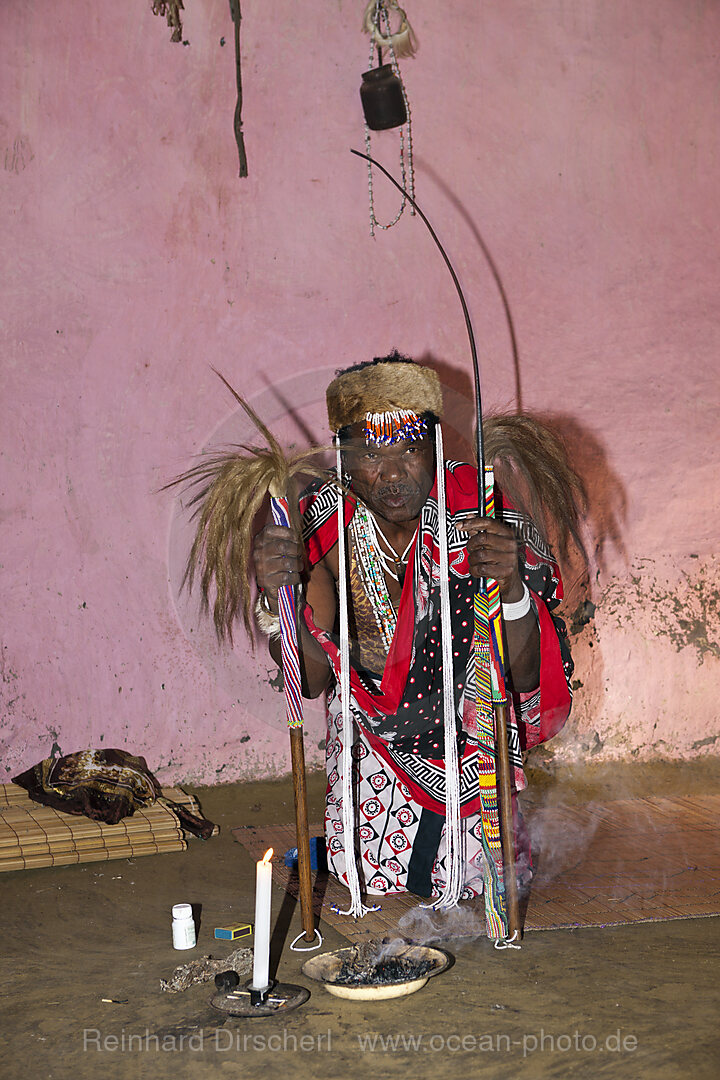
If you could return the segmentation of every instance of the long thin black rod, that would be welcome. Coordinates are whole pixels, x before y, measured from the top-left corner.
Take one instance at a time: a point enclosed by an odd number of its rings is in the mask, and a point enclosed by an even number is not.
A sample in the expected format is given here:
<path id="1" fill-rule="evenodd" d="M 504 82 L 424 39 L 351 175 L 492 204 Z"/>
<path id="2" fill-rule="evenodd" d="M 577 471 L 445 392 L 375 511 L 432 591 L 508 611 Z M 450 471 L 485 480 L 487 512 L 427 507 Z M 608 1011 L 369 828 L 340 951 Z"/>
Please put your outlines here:
<path id="1" fill-rule="evenodd" d="M 507 899 L 508 927 L 511 941 L 521 933 L 516 875 L 508 737 L 504 703 L 496 702 L 494 706 L 497 771 L 497 786 L 500 804 L 501 841 L 505 866 L 505 879 Z M 478 507 L 484 517 L 487 511 L 485 491 L 485 463 L 483 425 L 479 367 L 473 330 L 467 305 L 459 281 L 449 258 L 429 221 L 414 199 L 385 168 L 368 155 L 352 149 L 353 154 L 366 160 L 379 169 L 408 200 L 426 225 L 444 260 L 454 283 L 461 303 L 469 339 L 474 373 L 477 423 L 476 434 L 476 444 L 478 464 Z M 480 591 L 486 588 L 485 579 L 480 579 L 478 584 Z"/>
<path id="2" fill-rule="evenodd" d="M 473 365 L 476 412 L 476 451 L 478 463 L 478 507 L 484 517 L 486 513 L 486 503 L 484 479 L 485 475 L 485 462 L 482 403 L 479 366 L 474 334 L 467 304 L 456 273 L 446 252 L 430 222 L 415 200 L 395 178 L 380 164 L 367 154 L 351 148 L 351 153 L 366 160 L 379 169 L 409 201 L 428 229 L 443 258 L 451 276 L 459 297 L 465 320 L 469 341 Z"/>

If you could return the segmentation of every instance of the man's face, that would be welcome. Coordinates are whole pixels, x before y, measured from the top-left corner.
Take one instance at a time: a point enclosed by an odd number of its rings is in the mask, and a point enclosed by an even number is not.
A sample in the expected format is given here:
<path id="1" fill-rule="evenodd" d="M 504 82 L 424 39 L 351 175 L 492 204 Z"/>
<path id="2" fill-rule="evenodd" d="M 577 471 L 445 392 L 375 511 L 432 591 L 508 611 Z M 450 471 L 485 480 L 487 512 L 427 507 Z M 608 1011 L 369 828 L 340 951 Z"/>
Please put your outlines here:
<path id="1" fill-rule="evenodd" d="M 352 478 L 353 490 L 372 511 L 386 521 L 400 524 L 417 520 L 432 488 L 435 476 L 434 443 L 429 435 L 384 446 L 367 443 L 363 435 L 364 423 L 357 423 L 350 428 L 351 440 L 343 444 L 343 459 L 345 468 Z"/>

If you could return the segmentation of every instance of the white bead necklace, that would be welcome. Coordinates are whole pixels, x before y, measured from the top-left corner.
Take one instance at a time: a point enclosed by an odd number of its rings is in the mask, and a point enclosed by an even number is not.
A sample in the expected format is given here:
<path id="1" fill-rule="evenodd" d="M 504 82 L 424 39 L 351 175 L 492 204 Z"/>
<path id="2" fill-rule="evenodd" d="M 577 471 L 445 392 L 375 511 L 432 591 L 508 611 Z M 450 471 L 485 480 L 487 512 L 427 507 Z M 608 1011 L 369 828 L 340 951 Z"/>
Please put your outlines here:
<path id="1" fill-rule="evenodd" d="M 398 574 L 391 565 L 406 567 L 408 561 L 409 553 L 417 534 L 417 527 L 403 553 L 399 554 L 385 535 L 371 511 L 367 509 L 367 521 L 369 538 L 376 554 L 385 572 L 395 580 L 399 582 Z M 380 542 L 381 538 L 390 551 L 392 560 L 382 548 Z"/>

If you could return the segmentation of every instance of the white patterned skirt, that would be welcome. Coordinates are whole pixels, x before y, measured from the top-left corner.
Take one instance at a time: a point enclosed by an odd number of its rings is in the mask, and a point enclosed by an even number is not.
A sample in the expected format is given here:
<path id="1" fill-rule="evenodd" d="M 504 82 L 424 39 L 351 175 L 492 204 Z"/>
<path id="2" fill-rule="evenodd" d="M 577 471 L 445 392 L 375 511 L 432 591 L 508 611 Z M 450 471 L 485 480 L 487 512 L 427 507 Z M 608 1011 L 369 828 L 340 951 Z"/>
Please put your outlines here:
<path id="1" fill-rule="evenodd" d="M 408 869 L 423 809 L 412 797 L 408 788 L 369 744 L 363 733 L 356 725 L 353 749 L 354 775 L 353 779 L 355 834 L 355 854 L 361 883 L 371 894 L 406 893 Z M 338 695 L 329 704 L 326 752 L 328 783 L 326 798 L 325 831 L 329 869 L 342 883 L 347 884 L 343 827 L 342 780 L 343 723 Z M 463 840 L 464 885 L 462 900 L 482 895 L 484 859 L 481 840 L 481 825 L 479 812 L 462 818 Z M 444 824 L 431 873 L 432 897 L 438 897 L 445 886 L 446 859 L 445 828 Z"/>

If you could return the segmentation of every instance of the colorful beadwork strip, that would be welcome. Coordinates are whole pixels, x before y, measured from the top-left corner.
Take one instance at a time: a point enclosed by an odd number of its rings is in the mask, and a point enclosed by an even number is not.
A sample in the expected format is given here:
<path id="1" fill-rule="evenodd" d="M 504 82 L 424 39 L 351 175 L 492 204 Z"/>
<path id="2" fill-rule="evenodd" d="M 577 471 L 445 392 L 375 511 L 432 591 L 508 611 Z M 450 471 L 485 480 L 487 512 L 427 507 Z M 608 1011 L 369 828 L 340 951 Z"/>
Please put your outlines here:
<path id="1" fill-rule="evenodd" d="M 506 691 L 504 675 L 505 661 L 502 627 L 502 612 L 499 585 L 494 579 L 486 579 L 485 588 L 487 599 L 487 610 L 489 649 L 489 658 L 491 678 L 491 701 L 501 703 L 506 700 Z M 492 468 L 486 465 L 485 517 L 495 517 L 494 486 L 494 478 Z"/>
<path id="2" fill-rule="evenodd" d="M 488 614 L 488 598 L 485 590 L 477 590 L 474 599 L 474 634 L 476 711 L 478 739 L 482 747 L 494 753 L 494 740 L 490 640 L 490 626 Z"/>
<path id="3" fill-rule="evenodd" d="M 397 614 L 390 599 L 382 567 L 375 553 L 371 538 L 366 509 L 362 504 L 358 504 L 350 525 L 350 531 L 357 560 L 358 569 L 366 592 L 369 598 L 386 654 L 389 650 L 396 630 Z"/>
<path id="4" fill-rule="evenodd" d="M 474 600 L 474 632 L 477 732 L 478 740 L 485 753 L 481 759 L 480 792 L 482 835 L 485 868 L 485 915 L 488 935 L 497 939 L 507 937 L 507 916 L 504 887 L 502 850 L 500 836 L 495 759 L 494 702 L 505 700 L 504 667 L 500 593 L 497 581 L 486 579 L 485 588 L 476 592 Z M 494 516 L 494 475 L 491 467 L 485 467 L 485 516 Z"/>

